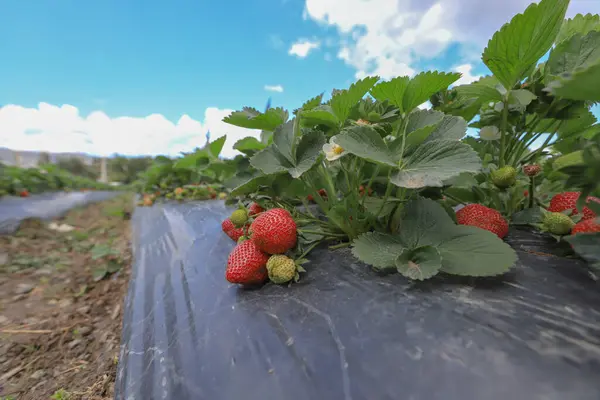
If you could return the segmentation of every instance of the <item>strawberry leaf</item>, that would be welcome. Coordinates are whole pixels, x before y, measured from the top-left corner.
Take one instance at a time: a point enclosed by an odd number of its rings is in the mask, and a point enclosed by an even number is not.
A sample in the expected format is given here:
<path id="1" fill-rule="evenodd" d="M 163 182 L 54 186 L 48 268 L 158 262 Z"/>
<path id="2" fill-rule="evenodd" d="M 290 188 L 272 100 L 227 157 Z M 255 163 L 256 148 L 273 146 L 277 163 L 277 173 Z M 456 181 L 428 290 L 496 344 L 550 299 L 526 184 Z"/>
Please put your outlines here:
<path id="1" fill-rule="evenodd" d="M 451 236 L 438 246 L 442 259 L 442 271 L 451 274 L 469 276 L 494 276 L 508 272 L 518 259 L 516 253 L 511 247 L 489 231 L 469 226 L 457 225 Z"/>
<path id="2" fill-rule="evenodd" d="M 467 128 L 467 122 L 463 118 L 458 116 L 444 115 L 443 120 L 437 125 L 432 133 L 427 137 L 426 142 L 437 140 L 459 140 L 463 138 L 466 134 Z"/>
<path id="3" fill-rule="evenodd" d="M 600 235 L 599 231 L 594 233 L 581 233 L 563 238 L 571 244 L 576 253 L 588 262 L 589 266 L 599 271 L 600 271 Z"/>
<path id="4" fill-rule="evenodd" d="M 349 89 L 337 91 L 332 97 L 329 104 L 338 120 L 343 123 L 347 119 L 352 107 L 356 105 L 380 78 L 376 76 L 374 77 L 367 77 L 352 84 Z"/>
<path id="5" fill-rule="evenodd" d="M 436 275 L 440 270 L 442 266 L 442 260 L 439 251 L 434 246 L 424 246 L 412 250 L 406 249 L 397 257 L 395 264 L 398 272 L 409 279 L 422 281 L 430 278 Z"/>
<path id="6" fill-rule="evenodd" d="M 482 56 L 483 61 L 507 90 L 511 89 L 534 69 L 537 62 L 551 47 L 559 32 L 570 0 L 543 0 L 538 4 L 531 4 L 522 14 L 518 14 L 507 24 L 503 25 L 501 29 L 495 33 L 485 49 Z"/>
<path id="7" fill-rule="evenodd" d="M 306 111 L 311 110 L 321 105 L 322 100 L 324 93 L 321 93 L 321 94 L 307 101 L 302 105 L 301 109 L 302 111 Z"/>
<path id="8" fill-rule="evenodd" d="M 275 175 L 266 175 L 259 174 L 249 177 L 244 181 L 240 183 L 232 190 L 230 196 L 235 197 L 245 195 L 257 192 L 261 186 L 269 186 L 274 179 Z"/>
<path id="9" fill-rule="evenodd" d="M 572 73 L 576 70 L 597 61 L 600 57 L 600 31 L 591 31 L 585 37 L 577 34 L 557 45 L 551 52 L 544 69 L 546 84 L 556 76 L 566 73 Z"/>
<path id="10" fill-rule="evenodd" d="M 409 116 L 406 131 L 407 136 L 406 139 L 406 145 L 409 146 L 417 145 L 423 143 L 431 133 L 435 130 L 437 125 L 443 120 L 444 116 L 442 112 L 431 110 L 416 110 L 409 114 Z"/>
<path id="11" fill-rule="evenodd" d="M 257 139 L 253 137 L 249 136 L 239 140 L 234 144 L 233 148 L 245 154 L 250 156 L 263 149 L 267 146 L 263 143 Z"/>
<path id="12" fill-rule="evenodd" d="M 356 258 L 365 263 L 374 267 L 374 268 L 383 270 L 396 268 L 396 258 L 403 252 L 405 248 L 399 239 L 392 235 L 376 232 L 368 232 L 361 235 L 353 241 L 352 253 Z"/>
<path id="13" fill-rule="evenodd" d="M 294 153 L 296 140 L 295 139 L 294 125 L 294 121 L 288 121 L 288 122 L 277 127 L 274 132 L 273 137 L 273 143 L 281 155 L 282 155 L 292 164 L 294 163 L 295 157 Z"/>
<path id="14" fill-rule="evenodd" d="M 403 106 L 403 101 L 404 95 L 410 81 L 410 78 L 406 76 L 401 76 L 386 82 L 382 82 L 378 84 L 371 89 L 371 95 L 377 100 L 381 102 L 388 101 L 397 107 L 402 111 L 404 111 Z"/>
<path id="15" fill-rule="evenodd" d="M 540 206 L 535 206 L 537 207 L 527 208 L 518 212 L 514 213 L 511 218 L 511 223 L 515 225 L 534 225 L 542 223 L 544 213 Z"/>
<path id="16" fill-rule="evenodd" d="M 335 143 L 342 147 L 346 151 L 366 160 L 377 163 L 392 166 L 398 166 L 392 154 L 378 132 L 367 126 L 353 126 L 343 130 L 339 135 L 335 136 Z"/>
<path id="17" fill-rule="evenodd" d="M 408 84 L 404 93 L 402 103 L 403 107 L 402 108 L 405 112 L 409 112 L 428 100 L 433 95 L 443 89 L 445 89 L 460 78 L 461 74 L 459 73 L 442 73 L 435 71 L 429 71 L 420 73 L 413 77 Z"/>
<path id="18" fill-rule="evenodd" d="M 573 100 L 583 100 L 587 101 L 600 102 L 600 90 L 597 89 L 600 87 L 600 59 L 592 63 L 588 63 L 583 67 L 577 69 L 571 73 L 566 73 L 562 75 L 555 80 L 549 83 L 547 88 L 553 95 Z"/>
<path id="19" fill-rule="evenodd" d="M 468 145 L 457 141 L 441 140 L 435 140 L 423 144 L 414 151 L 400 170 L 391 178 L 391 182 L 400 187 L 413 189 L 417 189 L 429 186 L 439 187 L 443 186 L 443 182 L 463 172 L 476 172 L 480 170 L 481 166 L 481 160 L 475 151 Z"/>
<path id="20" fill-rule="evenodd" d="M 286 122 L 288 118 L 288 112 L 281 108 L 270 108 L 265 113 L 261 113 L 255 109 L 251 108 L 245 108 L 241 111 L 237 111 L 233 112 L 222 120 L 225 122 L 240 127 L 252 129 L 259 129 L 267 131 L 273 131 L 278 126 Z"/>
<path id="21" fill-rule="evenodd" d="M 219 156 L 224 146 L 227 136 L 225 135 L 216 139 L 212 142 L 208 144 L 208 149 L 213 159 L 217 159 Z"/>
<path id="22" fill-rule="evenodd" d="M 399 240 L 409 249 L 414 249 L 418 247 L 433 245 L 438 246 L 456 228 L 455 224 L 442 206 L 433 200 L 420 197 L 409 202 L 404 209 L 404 214 L 399 231 Z"/>
<path id="23" fill-rule="evenodd" d="M 486 76 L 470 84 L 457 86 L 453 89 L 462 97 L 470 99 L 475 99 L 479 104 L 502 101 L 502 95 L 497 88 L 500 84 L 496 78 L 492 76 Z"/>
<path id="24" fill-rule="evenodd" d="M 331 107 L 327 105 L 322 105 L 307 111 L 302 112 L 301 118 L 303 125 L 308 126 L 313 126 L 322 124 L 331 127 L 338 127 L 340 124 L 340 122 L 334 113 Z"/>
<path id="25" fill-rule="evenodd" d="M 297 178 L 310 169 L 318 160 L 322 153 L 322 148 L 326 141 L 323 133 L 315 130 L 302 135 L 298 141 L 296 137 L 290 139 L 290 132 L 294 133 L 288 125 L 277 131 L 279 133 L 273 143 L 263 150 L 254 155 L 250 160 L 251 165 L 256 168 L 267 174 L 275 174 L 284 172 L 288 172 L 293 178 Z M 290 146 L 292 144 L 291 140 L 298 143 L 294 154 L 291 154 Z"/>
<path id="26" fill-rule="evenodd" d="M 557 45 L 566 40 L 570 39 L 573 35 L 580 34 L 583 36 L 587 35 L 590 31 L 600 31 L 600 15 L 593 15 L 588 13 L 587 15 L 577 14 L 574 18 L 565 20 L 562 25 L 559 33 L 556 39 L 556 43 Z"/>

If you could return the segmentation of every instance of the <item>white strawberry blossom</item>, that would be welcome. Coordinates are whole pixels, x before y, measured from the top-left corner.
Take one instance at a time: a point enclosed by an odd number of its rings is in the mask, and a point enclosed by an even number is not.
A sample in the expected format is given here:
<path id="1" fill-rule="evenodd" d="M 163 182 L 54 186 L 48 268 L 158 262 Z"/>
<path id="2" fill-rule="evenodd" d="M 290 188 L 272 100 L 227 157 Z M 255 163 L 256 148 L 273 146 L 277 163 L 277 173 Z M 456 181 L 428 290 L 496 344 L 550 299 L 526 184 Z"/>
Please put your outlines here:
<path id="1" fill-rule="evenodd" d="M 328 161 L 334 161 L 348 153 L 342 148 L 342 147 L 335 143 L 334 137 L 330 138 L 330 142 L 323 145 L 323 150 L 325 154 Z"/>
<path id="2" fill-rule="evenodd" d="M 491 141 L 500 140 L 501 136 L 499 129 L 495 126 L 486 126 L 482 128 L 481 128 L 479 133 L 480 137 L 482 140 Z"/>

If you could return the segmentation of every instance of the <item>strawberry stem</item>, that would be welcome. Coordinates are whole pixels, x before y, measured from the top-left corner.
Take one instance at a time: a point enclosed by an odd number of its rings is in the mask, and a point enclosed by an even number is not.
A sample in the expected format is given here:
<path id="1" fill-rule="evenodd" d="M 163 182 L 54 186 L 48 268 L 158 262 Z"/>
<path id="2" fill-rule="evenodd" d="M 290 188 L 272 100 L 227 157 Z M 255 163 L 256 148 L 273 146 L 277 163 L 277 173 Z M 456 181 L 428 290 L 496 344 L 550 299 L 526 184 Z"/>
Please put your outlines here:
<path id="1" fill-rule="evenodd" d="M 350 242 L 344 242 L 336 245 L 329 246 L 330 251 L 331 250 L 334 250 L 346 247 L 350 247 L 352 243 Z"/>

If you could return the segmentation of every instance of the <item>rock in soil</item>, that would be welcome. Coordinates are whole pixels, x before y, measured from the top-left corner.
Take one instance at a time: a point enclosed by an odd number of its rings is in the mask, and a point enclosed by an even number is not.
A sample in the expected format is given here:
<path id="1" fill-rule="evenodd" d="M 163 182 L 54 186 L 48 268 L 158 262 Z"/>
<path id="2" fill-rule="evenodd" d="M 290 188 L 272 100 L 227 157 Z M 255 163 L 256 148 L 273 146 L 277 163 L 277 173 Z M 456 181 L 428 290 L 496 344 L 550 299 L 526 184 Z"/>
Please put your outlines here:
<path id="1" fill-rule="evenodd" d="M 36 286 L 31 284 L 25 283 L 19 283 L 16 288 L 15 290 L 15 294 L 19 295 L 24 294 L 26 294 L 32 291 L 35 287 Z"/>

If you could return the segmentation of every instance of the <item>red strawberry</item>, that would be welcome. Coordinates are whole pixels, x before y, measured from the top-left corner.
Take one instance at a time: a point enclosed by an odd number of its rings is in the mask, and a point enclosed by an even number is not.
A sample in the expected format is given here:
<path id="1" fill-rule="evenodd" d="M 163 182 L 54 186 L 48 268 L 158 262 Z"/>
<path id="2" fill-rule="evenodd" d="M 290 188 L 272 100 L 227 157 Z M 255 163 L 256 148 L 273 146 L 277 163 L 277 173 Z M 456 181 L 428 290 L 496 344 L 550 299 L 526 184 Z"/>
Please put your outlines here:
<path id="1" fill-rule="evenodd" d="M 325 189 L 319 189 L 318 194 L 323 198 L 327 199 L 327 193 Z M 313 200 L 314 202 L 314 198 L 310 193 L 307 197 L 308 200 L 312 202 Z"/>
<path id="2" fill-rule="evenodd" d="M 29 196 L 29 192 L 26 190 L 22 190 L 24 191 L 21 191 L 19 195 L 21 196 L 19 197 L 27 197 Z"/>
<path id="3" fill-rule="evenodd" d="M 578 214 L 578 210 L 576 209 L 576 205 L 581 193 L 579 192 L 564 192 L 556 195 L 551 199 L 548 211 L 553 212 L 564 212 L 562 211 L 572 210 L 571 216 Z M 588 207 L 584 207 L 582 220 L 586 220 L 595 218 L 596 214 L 590 209 Z M 596 198 L 597 197 L 587 196 L 586 202 L 594 201 L 595 202 L 600 203 L 600 199 Z"/>
<path id="4" fill-rule="evenodd" d="M 529 197 L 529 192 L 528 190 L 524 190 L 523 194 L 525 198 L 526 197 Z"/>
<path id="5" fill-rule="evenodd" d="M 229 282 L 238 284 L 247 285 L 259 284 L 268 279 L 268 273 L 266 267 L 269 256 L 259 250 L 257 246 L 252 241 L 248 240 L 237 245 L 231 253 L 228 258 L 226 273 L 226 278 Z"/>
<path id="6" fill-rule="evenodd" d="M 503 238 L 508 234 L 509 227 L 507 222 L 498 211 L 479 204 L 469 204 L 457 212 L 456 215 L 458 224 L 478 227 L 489 231 L 496 234 L 498 237 Z"/>
<path id="7" fill-rule="evenodd" d="M 573 227 L 571 231 L 571 235 L 574 235 L 578 233 L 589 233 L 600 232 L 600 223 L 596 222 L 595 219 L 586 219 L 588 220 L 583 220 L 578 223 Z"/>
<path id="8" fill-rule="evenodd" d="M 248 208 L 248 215 L 251 216 L 256 215 L 265 211 L 258 203 L 253 202 Z"/>
<path id="9" fill-rule="evenodd" d="M 250 227 L 250 235 L 251 239 L 257 246 L 262 251 L 269 254 L 282 254 L 294 247 L 297 240 L 297 226 L 291 215 L 287 210 L 280 208 L 273 208 L 259 215 L 252 223 Z"/>
<path id="10" fill-rule="evenodd" d="M 523 171 L 526 175 L 530 177 L 534 177 L 538 175 L 541 171 L 541 169 L 540 165 L 534 164 L 530 164 L 532 165 L 527 165 L 523 166 Z"/>
<path id="11" fill-rule="evenodd" d="M 233 241 L 237 242 L 240 237 L 245 235 L 244 234 L 244 227 L 236 228 L 232 221 L 228 218 L 222 222 L 222 229 Z"/>
<path id="12" fill-rule="evenodd" d="M 362 185 L 360 185 L 359 190 L 359 194 L 360 196 L 364 196 L 365 192 L 365 187 Z M 369 188 L 368 192 L 368 196 L 371 196 L 373 192 L 372 188 Z"/>

